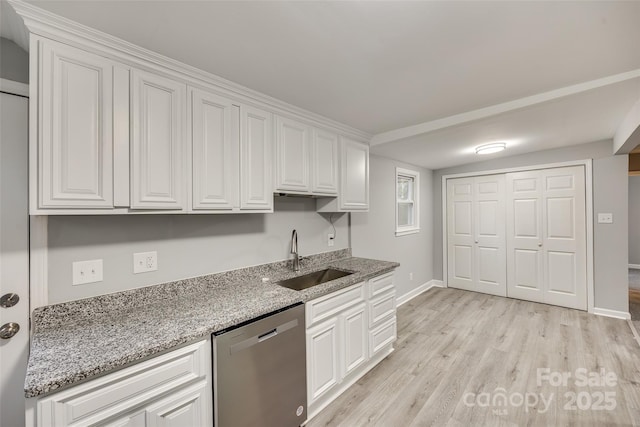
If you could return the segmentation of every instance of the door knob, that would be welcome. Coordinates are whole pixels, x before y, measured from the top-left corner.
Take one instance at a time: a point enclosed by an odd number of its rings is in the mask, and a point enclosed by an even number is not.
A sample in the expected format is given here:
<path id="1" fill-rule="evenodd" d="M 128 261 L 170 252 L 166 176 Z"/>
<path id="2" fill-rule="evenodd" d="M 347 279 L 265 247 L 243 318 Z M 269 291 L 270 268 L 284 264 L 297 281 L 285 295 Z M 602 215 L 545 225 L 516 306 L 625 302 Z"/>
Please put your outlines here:
<path id="1" fill-rule="evenodd" d="M 8 293 L 0 297 L 0 307 L 7 308 L 11 307 L 15 305 L 19 302 L 19 298 L 18 294 L 12 293 Z"/>
<path id="2" fill-rule="evenodd" d="M 16 335 L 20 329 L 20 328 L 19 324 L 12 322 L 4 324 L 0 328 L 0 339 L 9 339 Z"/>

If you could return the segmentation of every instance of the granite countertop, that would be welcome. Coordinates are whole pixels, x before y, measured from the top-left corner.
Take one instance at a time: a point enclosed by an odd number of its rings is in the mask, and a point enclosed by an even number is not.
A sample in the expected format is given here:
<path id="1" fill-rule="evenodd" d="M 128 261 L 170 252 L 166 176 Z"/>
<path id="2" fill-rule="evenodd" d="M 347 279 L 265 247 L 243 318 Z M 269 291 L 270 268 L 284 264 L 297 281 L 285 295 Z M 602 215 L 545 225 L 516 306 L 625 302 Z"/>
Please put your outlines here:
<path id="1" fill-rule="evenodd" d="M 299 302 L 305 302 L 389 271 L 399 266 L 399 263 L 352 257 L 349 249 L 306 257 L 301 263 L 301 270 L 294 274 L 290 269 L 290 262 L 284 261 L 231 271 L 38 308 L 33 312 L 32 319 L 34 327 L 25 382 L 25 397 L 35 397 L 125 367 L 154 355 L 206 337 L 212 333 Z M 353 272 L 351 275 L 301 291 L 290 290 L 273 283 L 327 267 Z"/>

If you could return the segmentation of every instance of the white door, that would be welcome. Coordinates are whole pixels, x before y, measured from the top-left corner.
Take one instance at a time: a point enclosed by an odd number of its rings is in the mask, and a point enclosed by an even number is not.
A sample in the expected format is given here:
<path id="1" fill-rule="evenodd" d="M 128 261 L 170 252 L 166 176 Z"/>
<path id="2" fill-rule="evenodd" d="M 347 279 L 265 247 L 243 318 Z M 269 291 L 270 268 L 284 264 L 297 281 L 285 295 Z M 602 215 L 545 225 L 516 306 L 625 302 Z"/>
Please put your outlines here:
<path id="1" fill-rule="evenodd" d="M 28 238 L 28 218 L 27 137 L 28 99 L 0 92 L 0 295 L 5 301 L 0 308 L 0 327 L 5 337 L 11 334 L 13 324 L 19 325 L 19 330 L 12 338 L 0 339 L 0 426 L 22 426 L 25 422 L 24 382 L 29 343 Z M 7 302 L 7 295 L 17 294 Z M 18 302 L 10 307 L 18 298 Z"/>
<path id="2" fill-rule="evenodd" d="M 193 88 L 191 92 L 192 102 L 192 118 L 191 123 L 192 129 L 193 163 L 193 209 L 199 210 L 204 209 L 232 209 L 237 203 L 239 189 L 238 185 L 239 121 L 239 112 L 228 99 Z"/>
<path id="3" fill-rule="evenodd" d="M 369 145 L 351 140 L 341 136 L 341 172 L 340 181 L 341 185 L 340 198 L 340 210 L 368 210 L 369 206 Z"/>
<path id="4" fill-rule="evenodd" d="M 339 318 L 335 317 L 308 330 L 306 334 L 307 364 L 307 370 L 308 406 L 312 405 L 318 398 L 339 383 L 341 376 L 339 354 L 340 343 L 339 330 Z"/>
<path id="5" fill-rule="evenodd" d="M 310 183 L 310 152 L 311 128 L 308 126 L 293 120 L 281 117 L 277 117 L 276 122 L 276 190 L 300 192 L 309 192 L 311 188 Z"/>
<path id="6" fill-rule="evenodd" d="M 321 194 L 336 195 L 338 191 L 338 136 L 334 133 L 314 128 L 311 159 L 312 183 L 312 192 L 316 194 Z"/>
<path id="7" fill-rule="evenodd" d="M 342 345 L 344 346 L 344 364 L 342 370 L 345 376 L 351 373 L 367 361 L 368 349 L 368 345 L 367 341 L 368 335 L 368 323 L 366 315 L 366 306 L 364 303 L 347 311 L 341 315 L 341 322 L 343 323 L 344 333 Z"/>
<path id="8" fill-rule="evenodd" d="M 39 110 L 41 127 L 39 131 L 39 185 L 39 208 L 113 208 L 113 184 L 112 180 L 113 166 L 112 106 L 113 92 L 113 63 L 102 57 L 68 46 L 48 40 L 41 42 L 39 66 L 42 78 L 40 92 Z"/>
<path id="9" fill-rule="evenodd" d="M 542 213 L 543 209 L 542 172 L 538 170 L 507 174 L 507 253 L 508 297 L 538 302 L 544 302 L 544 289 L 543 224 Z"/>
<path id="10" fill-rule="evenodd" d="M 508 292 L 509 296 L 583 310 L 587 309 L 586 261 L 586 227 L 585 172 L 583 166 L 575 166 L 520 173 L 508 174 L 508 197 L 509 201 L 508 222 L 508 269 L 509 279 Z"/>
<path id="11" fill-rule="evenodd" d="M 167 78 L 137 70 L 132 70 L 132 130 L 131 187 L 131 209 L 183 209 L 186 184 L 184 163 L 186 147 L 185 127 L 186 115 L 186 85 Z"/>
<path id="12" fill-rule="evenodd" d="M 475 239 L 474 244 L 474 276 L 476 280 L 476 291 L 501 296 L 506 296 L 506 253 L 505 230 L 505 175 L 488 175 L 474 178 L 474 226 Z"/>
<path id="13" fill-rule="evenodd" d="M 447 229 L 448 255 L 447 259 L 448 271 L 448 286 L 466 290 L 475 290 L 474 285 L 475 280 L 474 273 L 474 224 L 473 205 L 474 201 L 473 192 L 473 178 L 447 179 Z"/>
<path id="14" fill-rule="evenodd" d="M 462 289 L 502 296 L 506 296 L 506 275 L 505 212 L 504 197 L 505 179 L 504 175 L 489 175 L 480 177 L 453 179 L 447 180 L 447 196 L 448 262 L 448 276 L 449 286 Z"/>
<path id="15" fill-rule="evenodd" d="M 273 210 L 273 181 L 271 165 L 272 161 L 273 132 L 272 119 L 272 114 L 263 110 L 243 105 L 240 110 L 240 210 Z"/>

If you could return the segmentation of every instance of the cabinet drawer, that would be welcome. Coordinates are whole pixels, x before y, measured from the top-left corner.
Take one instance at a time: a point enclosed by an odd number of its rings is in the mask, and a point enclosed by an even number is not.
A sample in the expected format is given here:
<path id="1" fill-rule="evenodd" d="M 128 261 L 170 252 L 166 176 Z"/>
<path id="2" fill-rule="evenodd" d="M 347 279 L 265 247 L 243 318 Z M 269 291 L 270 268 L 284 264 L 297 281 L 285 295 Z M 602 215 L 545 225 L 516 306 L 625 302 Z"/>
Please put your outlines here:
<path id="1" fill-rule="evenodd" d="M 306 303 L 306 324 L 307 328 L 313 324 L 328 318 L 332 316 L 353 304 L 364 301 L 364 282 L 363 282 L 350 287 L 313 300 Z"/>
<path id="2" fill-rule="evenodd" d="M 378 295 L 369 302 L 369 327 L 372 327 L 376 324 L 395 313 L 396 307 L 395 290 L 392 289 L 381 295 Z"/>
<path id="3" fill-rule="evenodd" d="M 55 394 L 38 402 L 38 413 L 41 418 L 39 425 L 48 426 L 68 425 L 76 423 L 80 425 L 88 425 L 119 414 L 129 409 L 149 401 L 178 387 L 207 376 L 210 362 L 210 351 L 207 341 L 202 341 L 135 365 Z"/>
<path id="4" fill-rule="evenodd" d="M 379 351 L 389 344 L 395 341 L 396 337 L 396 319 L 395 317 L 384 323 L 370 332 L 369 347 L 369 354 L 371 358 Z"/>
<path id="5" fill-rule="evenodd" d="M 369 290 L 368 293 L 369 298 L 380 294 L 394 287 L 393 276 L 393 272 L 390 272 L 383 275 L 375 277 L 369 280 L 368 285 Z"/>

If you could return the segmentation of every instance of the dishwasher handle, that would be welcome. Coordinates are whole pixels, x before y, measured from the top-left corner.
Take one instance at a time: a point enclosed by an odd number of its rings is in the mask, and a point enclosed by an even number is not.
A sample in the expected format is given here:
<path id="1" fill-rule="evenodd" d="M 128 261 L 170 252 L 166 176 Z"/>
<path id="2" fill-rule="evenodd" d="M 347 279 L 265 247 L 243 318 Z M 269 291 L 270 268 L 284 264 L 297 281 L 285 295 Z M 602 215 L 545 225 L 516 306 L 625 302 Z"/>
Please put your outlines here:
<path id="1" fill-rule="evenodd" d="M 229 349 L 230 355 L 246 349 L 263 342 L 280 334 L 296 327 L 299 325 L 298 319 L 294 319 L 268 331 L 248 338 L 230 346 Z"/>
<path id="2" fill-rule="evenodd" d="M 258 336 L 258 342 L 261 342 L 273 337 L 277 335 L 278 333 L 278 328 L 275 328 L 263 334 Z"/>

